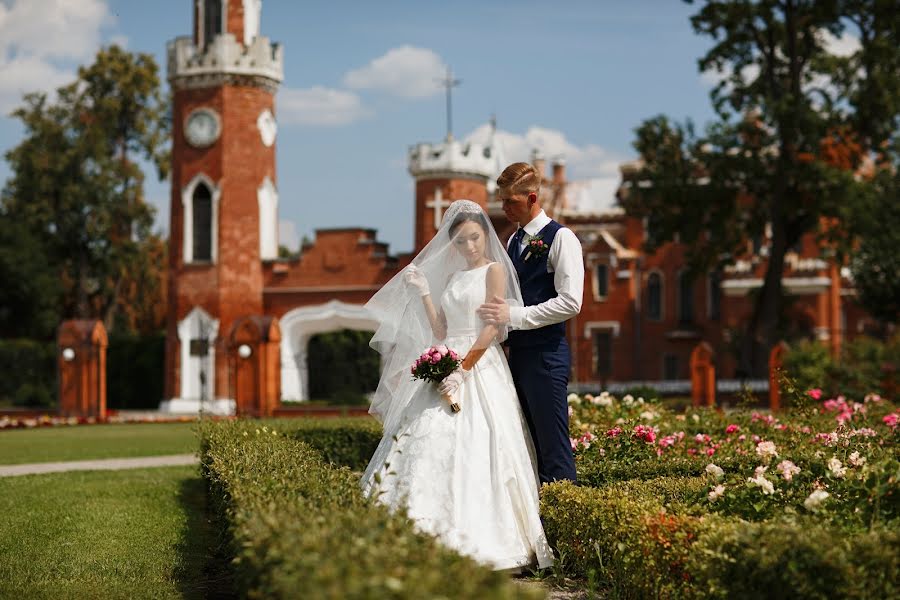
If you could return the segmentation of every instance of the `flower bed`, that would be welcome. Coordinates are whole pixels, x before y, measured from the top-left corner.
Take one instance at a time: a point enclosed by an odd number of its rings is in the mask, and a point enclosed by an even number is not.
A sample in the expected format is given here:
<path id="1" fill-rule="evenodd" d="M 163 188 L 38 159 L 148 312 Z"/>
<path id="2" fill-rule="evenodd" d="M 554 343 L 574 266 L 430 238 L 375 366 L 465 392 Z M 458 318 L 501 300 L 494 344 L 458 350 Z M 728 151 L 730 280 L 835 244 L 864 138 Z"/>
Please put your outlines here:
<path id="1" fill-rule="evenodd" d="M 798 408 L 776 415 L 740 410 L 727 414 L 709 410 L 690 410 L 684 414 L 673 413 L 652 402 L 629 396 L 570 396 L 571 436 L 581 487 L 560 483 L 542 489 L 542 512 L 551 542 L 563 557 L 563 569 L 572 575 L 593 577 L 623 596 L 812 597 L 887 597 L 898 594 L 900 544 L 898 482 L 900 470 L 896 448 L 898 411 L 895 405 L 872 394 L 859 403 L 842 397 L 826 398 L 816 389 L 794 401 Z"/>
<path id="2" fill-rule="evenodd" d="M 531 597 L 534 593 L 511 583 L 507 576 L 492 571 L 437 544 L 433 538 L 415 533 L 409 520 L 363 498 L 358 488 L 358 476 L 348 469 L 329 465 L 318 451 L 299 438 L 317 439 L 320 445 L 341 444 L 344 435 L 351 435 L 350 443 L 358 443 L 370 433 L 355 434 L 348 429 L 371 430 L 371 424 L 307 423 L 295 420 L 280 423 L 275 431 L 266 423 L 250 421 L 203 423 L 201 434 L 201 461 L 209 488 L 211 508 L 227 555 L 233 556 L 236 580 L 242 595 L 250 597 L 276 597 L 405 598 L 435 597 L 456 598 L 498 598 Z M 343 457 L 354 459 L 354 454 L 341 453 Z"/>

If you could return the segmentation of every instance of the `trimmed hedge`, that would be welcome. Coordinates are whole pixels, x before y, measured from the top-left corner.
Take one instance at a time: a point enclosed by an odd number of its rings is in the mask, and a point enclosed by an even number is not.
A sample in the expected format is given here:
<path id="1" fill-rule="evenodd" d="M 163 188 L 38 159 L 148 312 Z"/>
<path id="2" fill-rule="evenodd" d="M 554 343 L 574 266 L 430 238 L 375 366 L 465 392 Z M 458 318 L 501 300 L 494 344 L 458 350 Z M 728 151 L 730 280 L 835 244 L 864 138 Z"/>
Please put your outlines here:
<path id="1" fill-rule="evenodd" d="M 278 428 L 287 435 L 303 441 L 319 451 L 327 462 L 340 467 L 344 466 L 356 471 L 365 470 L 382 436 L 382 427 L 375 419 L 370 417 L 352 418 L 311 419 L 299 418 L 288 422 L 282 421 L 266 421 L 270 426 Z"/>
<path id="2" fill-rule="evenodd" d="M 561 568 L 569 575 L 589 578 L 608 588 L 614 598 L 674 597 L 685 598 L 873 598 L 896 597 L 900 590 L 900 532 L 886 528 L 855 535 L 822 524 L 815 519 L 795 517 L 757 523 L 712 514 L 700 515 L 684 503 L 704 485 L 703 478 L 669 479 L 620 483 L 603 488 L 576 487 L 567 482 L 550 484 L 542 489 L 542 514 L 548 537 L 562 558 Z"/>
<path id="3" fill-rule="evenodd" d="M 291 598 L 301 596 L 315 598 L 503 598 L 540 597 L 540 593 L 514 585 L 505 574 L 492 571 L 439 545 L 434 538 L 416 533 L 409 519 L 361 496 L 357 476 L 348 469 L 330 466 L 316 449 L 295 437 L 311 433 L 320 443 L 328 437 L 317 427 L 299 422 L 281 424 L 292 428 L 290 436 L 271 430 L 267 424 L 252 421 L 206 422 L 201 425 L 201 462 L 209 487 L 210 502 L 226 553 L 232 555 L 239 594 L 252 598 Z M 343 430 L 334 423 L 336 433 Z"/>

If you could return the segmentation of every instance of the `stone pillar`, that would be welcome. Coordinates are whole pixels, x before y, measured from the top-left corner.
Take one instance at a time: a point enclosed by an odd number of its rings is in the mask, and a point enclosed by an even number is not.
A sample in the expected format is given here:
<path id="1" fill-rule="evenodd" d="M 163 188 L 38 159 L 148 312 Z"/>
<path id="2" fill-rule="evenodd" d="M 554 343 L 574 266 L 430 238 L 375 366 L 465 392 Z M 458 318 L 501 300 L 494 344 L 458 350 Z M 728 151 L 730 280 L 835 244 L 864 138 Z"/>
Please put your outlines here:
<path id="1" fill-rule="evenodd" d="M 690 362 L 692 403 L 694 407 L 702 405 L 711 407 L 715 405 L 716 387 L 715 370 L 712 347 L 706 342 L 700 342 L 691 353 Z"/>
<path id="2" fill-rule="evenodd" d="M 781 395 L 780 384 L 778 376 L 778 371 L 782 369 L 784 356 L 788 349 L 787 344 L 783 341 L 775 345 L 772 349 L 769 356 L 769 400 L 770 408 L 773 412 L 779 410 L 781 406 Z"/>
<path id="3" fill-rule="evenodd" d="M 100 320 L 70 320 L 62 323 L 59 329 L 58 339 L 59 397 L 60 412 L 63 416 L 94 417 L 101 420 L 106 419 L 106 353 L 108 342 L 106 331 Z"/>
<path id="4" fill-rule="evenodd" d="M 272 415 L 280 400 L 281 393 L 280 352 L 281 333 L 277 318 L 257 315 L 240 318 L 236 321 L 228 337 L 227 346 L 230 386 L 238 415 L 266 417 Z"/>

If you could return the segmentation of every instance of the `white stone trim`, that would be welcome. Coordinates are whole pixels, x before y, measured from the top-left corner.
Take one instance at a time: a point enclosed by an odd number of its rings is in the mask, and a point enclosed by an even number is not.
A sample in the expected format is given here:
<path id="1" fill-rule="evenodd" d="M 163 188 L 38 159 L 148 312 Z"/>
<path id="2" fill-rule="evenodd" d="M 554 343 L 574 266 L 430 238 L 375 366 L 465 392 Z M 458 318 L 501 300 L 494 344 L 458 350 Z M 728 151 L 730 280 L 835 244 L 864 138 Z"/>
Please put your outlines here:
<path id="1" fill-rule="evenodd" d="M 182 245 L 183 263 L 188 264 L 193 263 L 193 207 L 192 200 L 195 189 L 201 182 L 210 189 L 212 199 L 211 232 L 211 258 L 210 263 L 215 264 L 218 258 L 219 204 L 222 189 L 214 183 L 205 173 L 198 173 L 187 185 L 182 188 Z"/>
<path id="2" fill-rule="evenodd" d="M 584 330 L 584 339 L 591 339 L 593 331 L 598 329 L 605 330 L 611 330 L 614 338 L 618 338 L 620 333 L 621 327 L 620 323 L 617 321 L 590 321 L 585 323 Z"/>
<path id="3" fill-rule="evenodd" d="M 280 326 L 282 334 L 281 349 L 281 401 L 308 401 L 309 378 L 307 362 L 307 351 L 310 338 L 316 334 L 343 329 L 376 331 L 377 323 L 370 313 L 361 305 L 349 304 L 334 299 L 324 304 L 293 309 L 280 318 Z"/>
<path id="4" fill-rule="evenodd" d="M 267 175 L 257 190 L 259 213 L 259 230 L 260 256 L 262 260 L 273 260 L 278 258 L 278 195 L 276 187 Z"/>
<path id="5" fill-rule="evenodd" d="M 218 336 L 219 320 L 215 319 L 200 307 L 194 307 L 177 326 L 178 338 L 180 342 L 180 367 L 179 396 L 163 401 L 160 406 L 160 412 L 198 414 L 201 410 L 216 414 L 235 414 L 235 404 L 233 399 L 223 398 L 216 398 L 215 379 L 215 342 Z M 209 340 L 209 353 L 206 358 L 190 355 L 190 340 L 203 337 Z M 205 403 L 202 401 L 199 378 L 201 367 L 205 367 L 205 373 L 207 390 Z M 206 332 L 201 331 L 203 326 L 207 327 Z M 206 359 L 206 364 L 201 363 Z"/>
<path id="6" fill-rule="evenodd" d="M 782 279 L 782 284 L 786 293 L 790 295 L 802 295 L 823 293 L 829 289 L 831 282 L 829 277 L 787 277 Z M 746 295 L 752 290 L 760 287 L 764 284 L 762 278 L 744 278 L 744 279 L 723 280 L 722 287 L 724 295 L 732 297 Z"/>
<path id="7" fill-rule="evenodd" d="M 261 16 L 262 0 L 243 0 L 244 24 L 244 32 L 243 41 L 244 45 L 249 46 L 255 38 L 259 35 Z"/>
<path id="8" fill-rule="evenodd" d="M 270 109 L 266 108 L 259 115 L 256 122 L 262 142 L 265 147 L 270 147 L 275 143 L 277 135 L 277 123 L 273 114 Z"/>

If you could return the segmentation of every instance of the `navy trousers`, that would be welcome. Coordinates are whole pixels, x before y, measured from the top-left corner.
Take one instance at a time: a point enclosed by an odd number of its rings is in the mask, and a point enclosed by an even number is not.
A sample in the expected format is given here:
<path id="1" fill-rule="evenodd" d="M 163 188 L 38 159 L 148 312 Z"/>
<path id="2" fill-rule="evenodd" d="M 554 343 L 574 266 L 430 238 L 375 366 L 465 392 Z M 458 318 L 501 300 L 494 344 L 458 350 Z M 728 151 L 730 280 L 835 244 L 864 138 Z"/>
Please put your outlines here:
<path id="1" fill-rule="evenodd" d="M 575 481 L 576 475 L 574 459 L 569 438 L 569 424 L 567 398 L 567 387 L 570 369 L 570 352 L 566 338 L 537 346 L 509 347 L 509 363 L 518 395 L 536 450 L 539 477 L 541 484 L 563 479 Z"/>

